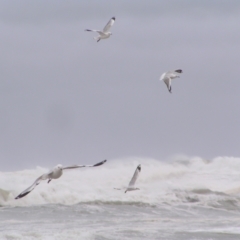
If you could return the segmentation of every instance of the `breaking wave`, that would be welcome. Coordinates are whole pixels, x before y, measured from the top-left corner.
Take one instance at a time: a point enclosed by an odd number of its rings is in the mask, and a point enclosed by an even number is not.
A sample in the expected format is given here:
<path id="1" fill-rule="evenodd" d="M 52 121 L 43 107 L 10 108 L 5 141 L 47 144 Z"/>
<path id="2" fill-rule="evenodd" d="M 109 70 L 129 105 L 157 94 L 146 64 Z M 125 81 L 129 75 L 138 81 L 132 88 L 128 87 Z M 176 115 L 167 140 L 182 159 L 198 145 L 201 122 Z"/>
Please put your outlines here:
<path id="1" fill-rule="evenodd" d="M 14 199 L 18 194 L 32 184 L 38 176 L 48 171 L 48 169 L 40 167 L 33 169 L 14 172 L 1 172 L 0 177 L 0 206 L 7 206 L 11 207 L 20 206 L 26 206 L 48 204 L 62 204 L 66 205 L 81 204 L 110 204 L 115 205 L 130 204 L 155 206 L 162 205 L 178 205 L 187 204 L 232 210 L 237 209 L 240 205 L 240 158 L 228 157 L 218 157 L 211 160 L 203 159 L 199 157 L 175 157 L 173 161 L 163 162 L 155 159 L 139 158 L 131 158 L 114 160 L 110 160 L 104 165 L 97 168 L 91 168 L 71 170 L 66 170 L 61 178 L 54 180 L 49 184 L 45 181 L 41 182 L 30 194 L 23 198 L 18 200 Z M 124 191 L 117 191 L 113 188 L 121 188 L 127 186 L 138 164 L 142 164 L 142 170 L 136 184 L 140 191 L 129 192 L 125 194 Z"/>

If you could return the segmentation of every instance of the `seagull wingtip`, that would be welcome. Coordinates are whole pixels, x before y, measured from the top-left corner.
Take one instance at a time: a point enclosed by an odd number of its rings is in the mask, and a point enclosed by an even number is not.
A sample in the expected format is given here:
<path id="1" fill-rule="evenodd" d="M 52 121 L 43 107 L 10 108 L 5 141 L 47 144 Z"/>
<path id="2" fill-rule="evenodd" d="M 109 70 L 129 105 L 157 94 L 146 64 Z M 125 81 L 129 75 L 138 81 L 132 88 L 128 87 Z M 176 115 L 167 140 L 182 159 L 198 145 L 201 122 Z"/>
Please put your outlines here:
<path id="1" fill-rule="evenodd" d="M 139 164 L 137 168 L 140 172 L 141 170 L 141 164 Z"/>

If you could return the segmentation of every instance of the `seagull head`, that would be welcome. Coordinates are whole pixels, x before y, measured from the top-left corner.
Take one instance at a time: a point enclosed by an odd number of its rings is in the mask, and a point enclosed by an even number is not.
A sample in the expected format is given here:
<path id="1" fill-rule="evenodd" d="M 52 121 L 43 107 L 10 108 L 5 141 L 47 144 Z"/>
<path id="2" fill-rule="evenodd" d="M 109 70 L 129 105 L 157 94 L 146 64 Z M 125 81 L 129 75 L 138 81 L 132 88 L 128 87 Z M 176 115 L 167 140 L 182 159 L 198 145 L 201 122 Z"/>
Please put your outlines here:
<path id="1" fill-rule="evenodd" d="M 64 167 L 60 164 L 59 164 L 54 168 L 57 170 L 62 170 L 63 168 Z"/>

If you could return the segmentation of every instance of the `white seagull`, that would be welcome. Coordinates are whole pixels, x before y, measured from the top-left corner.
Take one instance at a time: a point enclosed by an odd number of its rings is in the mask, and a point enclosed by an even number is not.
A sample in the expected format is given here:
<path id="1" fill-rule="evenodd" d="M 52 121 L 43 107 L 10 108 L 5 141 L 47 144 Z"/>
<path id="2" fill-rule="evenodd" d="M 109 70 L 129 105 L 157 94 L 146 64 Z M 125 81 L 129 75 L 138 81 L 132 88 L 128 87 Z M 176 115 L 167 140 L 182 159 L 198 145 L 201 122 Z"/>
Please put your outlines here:
<path id="1" fill-rule="evenodd" d="M 57 179 L 61 177 L 63 173 L 63 170 L 70 169 L 80 168 L 85 167 L 96 167 L 101 165 L 105 163 L 108 160 L 105 160 L 103 161 L 93 165 L 74 165 L 66 167 L 64 167 L 60 164 L 59 164 L 56 166 L 49 172 L 38 177 L 32 185 L 18 195 L 15 199 L 18 199 L 23 197 L 30 193 L 42 180 L 47 180 L 48 178 L 48 183 L 53 179 Z"/>
<path id="2" fill-rule="evenodd" d="M 180 77 L 180 73 L 182 73 L 182 70 L 180 69 L 178 69 L 174 71 L 169 71 L 164 73 L 161 75 L 160 80 L 164 81 L 167 86 L 168 89 L 171 94 L 171 83 L 172 79 L 179 77 L 178 78 Z"/>
<path id="3" fill-rule="evenodd" d="M 135 183 L 141 170 L 141 165 L 138 165 L 138 166 L 135 171 L 133 176 L 126 190 L 125 191 L 126 194 L 127 192 L 128 191 L 140 190 L 139 188 L 135 188 Z M 122 189 L 116 188 L 113 189 L 120 190 Z"/>
<path id="4" fill-rule="evenodd" d="M 113 34 L 109 31 L 112 26 L 113 25 L 115 21 L 115 17 L 112 17 L 107 24 L 103 29 L 102 31 L 98 30 L 85 29 L 85 31 L 97 32 L 99 35 L 93 38 L 98 42 L 102 39 L 105 39 L 111 37 L 109 36 Z"/>

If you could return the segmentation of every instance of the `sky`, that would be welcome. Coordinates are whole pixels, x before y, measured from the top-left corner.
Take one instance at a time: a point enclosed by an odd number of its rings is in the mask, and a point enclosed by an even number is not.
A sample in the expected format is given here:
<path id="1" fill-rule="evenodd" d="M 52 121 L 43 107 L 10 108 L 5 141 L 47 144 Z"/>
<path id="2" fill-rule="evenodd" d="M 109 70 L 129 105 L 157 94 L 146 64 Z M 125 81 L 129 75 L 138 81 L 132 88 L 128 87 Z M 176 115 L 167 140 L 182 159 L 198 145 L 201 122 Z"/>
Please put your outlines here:
<path id="1" fill-rule="evenodd" d="M 50 168 L 60 163 L 64 165 L 94 163 L 103 160 L 123 159 L 131 157 L 153 158 L 162 161 L 169 161 L 175 155 L 198 156 L 209 159 L 219 156 L 231 156 L 240 157 L 240 80 L 238 74 L 240 59 L 240 1 L 226 0 L 177 1 L 171 0 L 150 0 L 146 1 L 128 0 L 114 1 L 72 0 L 68 1 L 58 0 L 16 1 L 0 0 L 0 30 L 1 34 L 0 51 L 0 155 L 1 171 L 12 171 L 34 168 L 38 166 Z M 113 36 L 97 43 L 93 38 L 96 34 L 83 31 L 87 28 L 102 29 L 113 15 L 117 18 L 111 30 Z M 158 80 L 162 73 L 173 69 L 183 69 L 181 77 L 172 82 L 172 94 L 169 93 L 164 83 Z"/>

